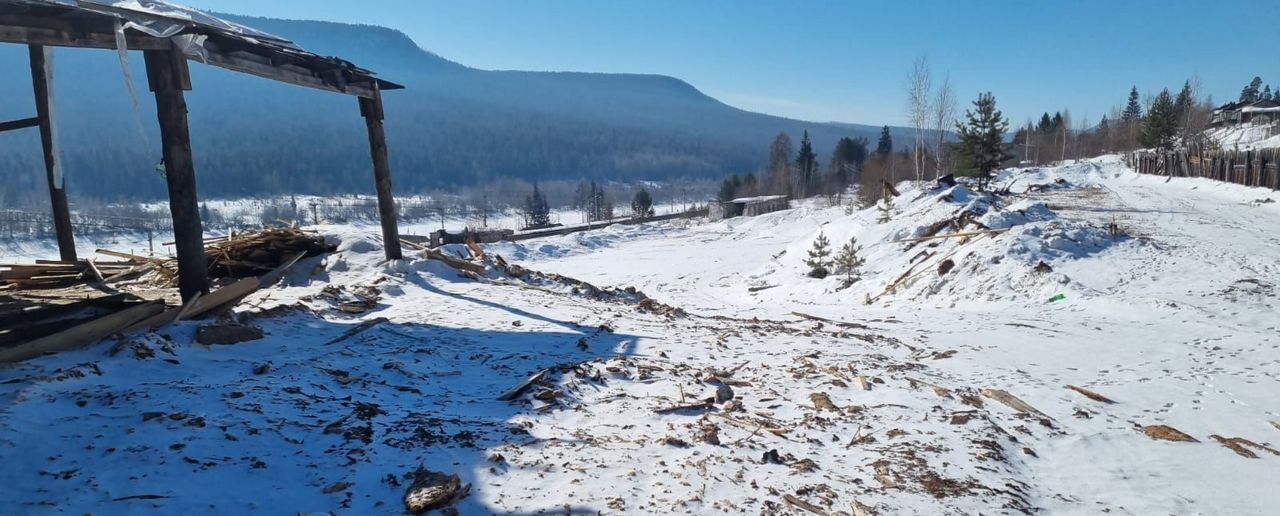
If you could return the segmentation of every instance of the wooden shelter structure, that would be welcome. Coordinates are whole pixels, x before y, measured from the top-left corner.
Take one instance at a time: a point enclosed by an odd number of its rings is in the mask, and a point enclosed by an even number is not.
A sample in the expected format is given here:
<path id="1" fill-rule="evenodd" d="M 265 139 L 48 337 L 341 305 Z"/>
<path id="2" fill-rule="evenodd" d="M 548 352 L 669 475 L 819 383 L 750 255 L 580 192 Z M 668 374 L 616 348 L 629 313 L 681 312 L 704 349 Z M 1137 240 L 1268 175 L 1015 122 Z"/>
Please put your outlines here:
<path id="1" fill-rule="evenodd" d="M 388 260 L 401 258 L 387 147 L 383 125 L 382 91 L 403 88 L 349 62 L 308 52 L 288 40 L 161 0 L 0 0 L 0 42 L 28 45 L 36 111 L 33 117 L 12 121 L 0 121 L 0 132 L 39 127 L 57 240 L 62 260 L 74 261 L 76 252 L 57 144 L 55 111 L 51 84 L 53 79 L 52 46 L 117 50 L 123 58 L 128 51 L 143 51 L 148 83 L 155 97 L 179 270 L 179 289 L 184 301 L 208 290 L 208 278 L 184 92 L 192 89 L 188 60 L 299 86 L 356 96 L 367 128 L 385 249 Z"/>

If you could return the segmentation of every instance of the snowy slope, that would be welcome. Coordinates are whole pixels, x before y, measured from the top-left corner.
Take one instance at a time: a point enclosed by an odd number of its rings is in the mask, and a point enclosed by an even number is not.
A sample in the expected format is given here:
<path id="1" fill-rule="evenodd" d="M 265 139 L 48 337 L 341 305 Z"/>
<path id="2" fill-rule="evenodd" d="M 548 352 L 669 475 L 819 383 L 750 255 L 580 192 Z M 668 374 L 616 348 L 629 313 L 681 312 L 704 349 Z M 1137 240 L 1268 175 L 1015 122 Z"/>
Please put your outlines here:
<path id="1" fill-rule="evenodd" d="M 1260 124 L 1240 124 L 1242 125 L 1226 126 L 1206 131 L 1206 136 L 1211 140 L 1217 142 L 1224 150 L 1244 150 L 1280 147 L 1280 135 L 1277 131 L 1277 126 Z"/>
<path id="2" fill-rule="evenodd" d="M 534 270 L 561 274 L 626 294 L 593 296 L 581 283 L 490 271 L 477 281 L 430 260 L 386 263 L 364 227 L 325 228 L 342 246 L 337 254 L 304 262 L 282 283 L 241 304 L 245 322 L 263 327 L 268 338 L 227 347 L 193 344 L 196 322 L 0 370 L 0 513 L 216 513 L 399 512 L 409 476 L 418 466 L 460 476 L 472 491 L 456 505 L 462 514 L 554 512 L 624 514 L 804 513 L 811 509 L 832 514 L 1266 514 L 1279 504 L 1280 456 L 1256 447 L 1250 459 L 1222 445 L 1213 435 L 1280 449 L 1280 316 L 1275 287 L 1280 281 L 1280 204 L 1274 192 L 1200 180 L 1141 177 L 1107 157 L 1064 167 L 1005 171 L 997 181 L 1018 193 L 1036 184 L 1042 191 L 993 199 L 967 190 L 905 187 L 884 224 L 875 208 L 851 212 L 817 202 L 759 217 L 698 224 L 685 221 L 618 227 L 485 249 Z M 861 280 L 843 289 L 840 278 L 808 279 L 802 257 L 820 231 L 837 244 L 855 235 L 868 261 Z M 1009 231 L 970 238 L 894 243 L 965 211 L 985 226 Z M 334 300 L 358 291 L 379 298 L 375 310 L 355 317 L 333 309 Z M 1137 428 L 1163 424 L 1182 430 L 1200 442 L 1155 441 Z M 512 403 L 495 398 L 543 368 L 548 377 Z M 1040 413 L 1019 413 L 988 389 L 1008 392 Z M 1065 388 L 1069 384 L 1099 392 L 1117 403 L 1100 403 Z M 389 321 L 343 339 L 344 332 L 377 316 Z M 732 401 L 673 411 L 719 392 Z M 913 269 L 926 272 L 886 293 L 886 287 Z M 659 311 L 644 295 L 688 313 Z M 939 276 L 936 264 L 944 255 L 956 265 Z"/>

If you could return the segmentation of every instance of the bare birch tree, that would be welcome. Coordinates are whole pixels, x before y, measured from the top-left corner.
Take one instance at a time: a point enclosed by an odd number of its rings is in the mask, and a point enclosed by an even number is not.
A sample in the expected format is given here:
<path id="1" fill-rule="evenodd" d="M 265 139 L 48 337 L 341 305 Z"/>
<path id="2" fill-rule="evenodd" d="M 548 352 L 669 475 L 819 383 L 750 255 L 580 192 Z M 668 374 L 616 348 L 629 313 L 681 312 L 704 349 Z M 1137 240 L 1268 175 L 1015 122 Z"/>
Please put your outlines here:
<path id="1" fill-rule="evenodd" d="M 930 106 L 930 93 L 932 88 L 930 67 L 927 56 L 922 55 L 914 61 L 906 83 L 908 98 L 908 115 L 915 132 L 915 144 L 913 150 L 913 163 L 917 181 L 923 181 L 925 154 L 928 143 L 926 142 L 925 129 L 931 119 Z"/>
<path id="2" fill-rule="evenodd" d="M 1059 125 L 1060 137 L 1061 143 L 1060 158 L 1059 162 L 1062 163 L 1066 160 L 1068 144 L 1071 133 L 1070 129 L 1071 125 L 1071 116 L 1068 109 L 1064 109 L 1062 112 L 1062 121 Z"/>
<path id="3" fill-rule="evenodd" d="M 955 124 L 956 99 L 950 81 L 949 72 L 939 86 L 933 102 L 933 127 L 936 132 L 936 146 L 934 150 L 935 168 L 935 180 L 940 176 L 944 167 L 944 159 L 946 155 L 946 136 L 948 132 Z"/>

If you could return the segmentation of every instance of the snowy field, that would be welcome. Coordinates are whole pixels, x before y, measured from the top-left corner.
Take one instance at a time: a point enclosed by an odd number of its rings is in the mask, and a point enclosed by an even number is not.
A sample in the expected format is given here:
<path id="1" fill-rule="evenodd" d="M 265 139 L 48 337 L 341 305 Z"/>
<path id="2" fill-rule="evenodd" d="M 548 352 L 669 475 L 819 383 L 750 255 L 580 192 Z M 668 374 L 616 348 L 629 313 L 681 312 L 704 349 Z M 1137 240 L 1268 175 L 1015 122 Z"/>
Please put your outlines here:
<path id="1" fill-rule="evenodd" d="M 385 263 L 368 227 L 324 226 L 341 251 L 300 263 L 283 282 L 242 302 L 239 318 L 266 330 L 266 339 L 226 347 L 194 344 L 198 321 L 0 369 L 0 513 L 397 513 L 418 467 L 459 476 L 470 491 L 453 506 L 461 513 L 687 514 L 1271 514 L 1280 504 L 1280 300 L 1280 193 L 1202 180 L 1140 177 L 1110 157 L 1062 167 L 1005 171 L 998 180 L 1017 194 L 995 198 L 966 190 L 904 186 L 885 220 L 875 206 L 856 211 L 816 201 L 764 216 L 714 222 L 645 224 L 486 247 L 490 268 L 477 281 L 432 260 Z M 804 255 L 820 232 L 837 248 L 854 237 L 866 260 L 861 279 L 845 287 L 842 273 L 821 280 L 805 277 Z M 902 242 L 957 218 L 993 230 L 967 237 Z M 334 306 L 354 294 L 378 299 L 374 311 L 350 316 Z M 541 370 L 544 378 L 510 403 L 496 398 Z M 1175 428 L 1196 441 L 1156 440 L 1157 424 Z M 574 278 L 500 270 L 493 255 L 535 271 Z M 354 335 L 346 332 L 379 316 L 388 319 Z M 1092 400 L 1066 385 L 1103 395 L 1115 403 Z"/>

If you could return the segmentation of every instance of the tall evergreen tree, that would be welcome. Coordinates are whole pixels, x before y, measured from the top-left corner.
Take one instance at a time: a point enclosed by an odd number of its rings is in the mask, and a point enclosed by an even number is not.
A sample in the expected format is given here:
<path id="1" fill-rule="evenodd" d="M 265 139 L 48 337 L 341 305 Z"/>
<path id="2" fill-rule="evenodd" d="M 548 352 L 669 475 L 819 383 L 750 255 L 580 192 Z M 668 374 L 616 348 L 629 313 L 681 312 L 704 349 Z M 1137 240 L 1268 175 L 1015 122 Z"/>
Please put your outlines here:
<path id="1" fill-rule="evenodd" d="M 721 202 L 727 202 L 733 200 L 736 196 L 738 185 L 738 175 L 733 176 L 725 179 L 724 178 L 717 196 L 717 200 Z"/>
<path id="2" fill-rule="evenodd" d="M 1271 89 L 1270 85 L 1266 85 L 1260 96 L 1260 100 L 1273 100 L 1273 93 Z"/>
<path id="3" fill-rule="evenodd" d="M 1044 133 L 1048 133 L 1052 132 L 1053 128 L 1053 121 L 1047 112 L 1044 112 L 1036 128 L 1038 132 Z"/>
<path id="4" fill-rule="evenodd" d="M 1260 99 L 1260 91 L 1263 82 L 1261 78 L 1256 75 L 1251 82 L 1241 90 L 1240 102 L 1252 103 Z"/>
<path id="5" fill-rule="evenodd" d="M 1177 120 L 1181 121 L 1189 114 L 1194 102 L 1194 92 L 1188 79 L 1177 95 L 1174 101 L 1174 110 Z"/>
<path id="6" fill-rule="evenodd" d="M 867 157 L 867 150 L 868 142 L 864 137 L 855 138 L 843 137 L 837 143 L 832 153 L 830 168 L 833 182 L 840 187 L 856 182 Z"/>
<path id="7" fill-rule="evenodd" d="M 973 102 L 974 110 L 966 110 L 964 124 L 957 124 L 960 141 L 959 152 L 963 162 L 962 174 L 977 178 L 979 189 L 985 189 L 993 171 L 1013 155 L 1007 152 L 1004 146 L 1004 139 L 1009 124 L 997 107 L 995 98 L 990 92 L 979 95 L 978 99 Z"/>
<path id="8" fill-rule="evenodd" d="M 796 167 L 799 177 L 797 178 L 798 186 L 798 192 L 801 197 L 807 196 L 811 190 L 818 168 L 817 157 L 813 150 L 809 136 L 806 129 L 803 134 L 799 151 L 796 161 Z"/>
<path id="9" fill-rule="evenodd" d="M 536 182 L 533 184 L 533 191 L 526 199 L 525 213 L 527 226 L 537 228 L 551 226 L 549 203 L 546 200 L 545 196 L 540 190 Z"/>
<path id="10" fill-rule="evenodd" d="M 645 218 L 654 216 L 653 202 L 650 194 L 646 189 L 642 188 L 634 194 L 631 204 L 633 215 L 638 218 Z"/>
<path id="11" fill-rule="evenodd" d="M 1133 86 L 1129 95 L 1127 104 L 1122 113 L 1122 120 L 1128 122 L 1140 120 L 1142 116 L 1142 108 L 1140 102 L 1140 97 L 1136 86 Z"/>
<path id="12" fill-rule="evenodd" d="M 886 124 L 882 129 L 876 148 L 876 154 L 882 157 L 886 157 L 893 152 L 893 142 L 889 127 Z"/>
<path id="13" fill-rule="evenodd" d="M 1164 149 L 1171 149 L 1174 145 L 1179 126 L 1177 114 L 1173 98 L 1167 89 L 1163 89 L 1156 97 L 1151 106 L 1139 136 L 1139 143 L 1145 147 Z"/>
<path id="14" fill-rule="evenodd" d="M 775 138 L 771 145 L 769 162 L 767 172 L 768 184 L 764 187 L 770 189 L 769 193 L 782 194 L 788 194 L 791 187 L 791 165 L 793 150 L 791 138 L 785 132 L 781 132 Z"/>

